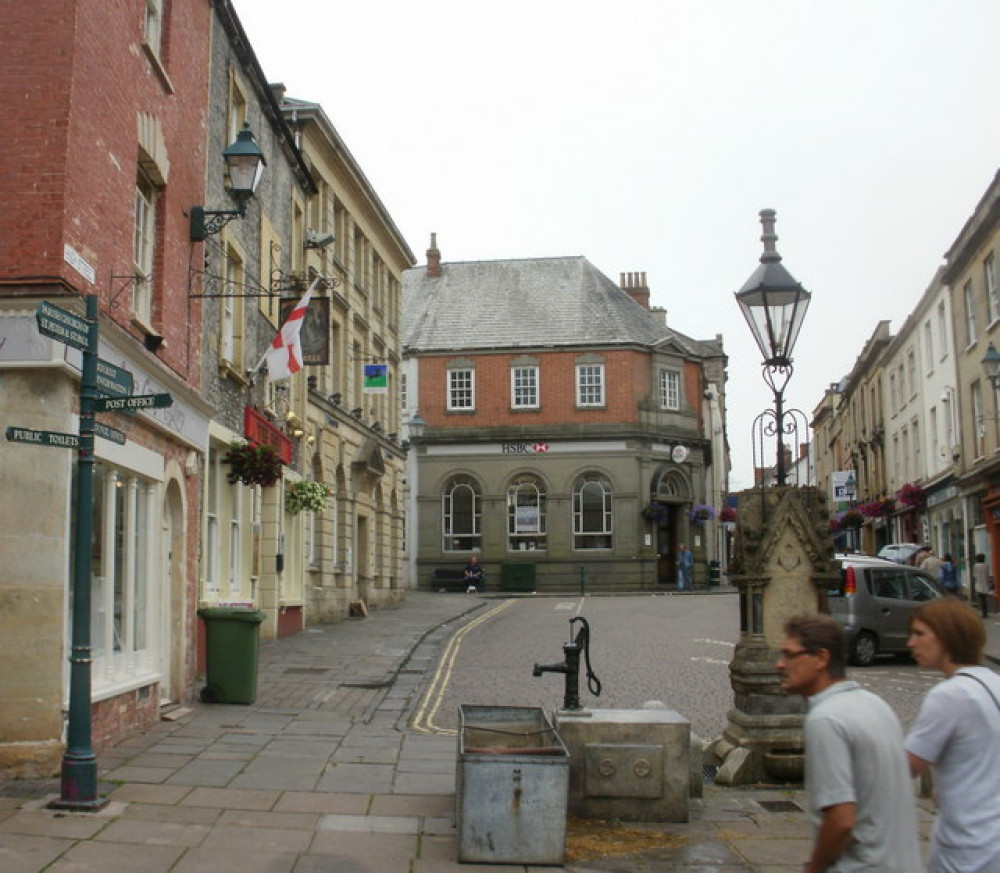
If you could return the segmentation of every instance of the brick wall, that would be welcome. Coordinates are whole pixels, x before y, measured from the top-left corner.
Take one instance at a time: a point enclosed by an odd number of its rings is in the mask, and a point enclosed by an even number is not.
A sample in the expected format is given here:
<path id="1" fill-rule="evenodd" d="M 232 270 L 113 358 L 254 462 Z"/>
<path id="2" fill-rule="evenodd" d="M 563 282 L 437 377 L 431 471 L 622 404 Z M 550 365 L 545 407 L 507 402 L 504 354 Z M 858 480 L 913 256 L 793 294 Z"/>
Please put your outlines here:
<path id="1" fill-rule="evenodd" d="M 126 738 L 137 735 L 148 730 L 159 721 L 159 684 L 153 684 L 92 704 L 92 744 L 96 753 L 109 748 Z"/>

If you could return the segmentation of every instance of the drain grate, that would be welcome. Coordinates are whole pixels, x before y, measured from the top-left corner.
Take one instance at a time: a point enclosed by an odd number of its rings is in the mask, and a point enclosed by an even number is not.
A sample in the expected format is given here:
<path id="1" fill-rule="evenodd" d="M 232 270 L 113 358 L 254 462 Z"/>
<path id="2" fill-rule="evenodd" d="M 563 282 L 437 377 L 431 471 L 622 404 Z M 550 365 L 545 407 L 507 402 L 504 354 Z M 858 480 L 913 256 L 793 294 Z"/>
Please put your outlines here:
<path id="1" fill-rule="evenodd" d="M 775 813 L 782 812 L 803 812 L 802 808 L 794 801 L 786 800 L 758 800 L 757 803 L 766 811 Z"/>

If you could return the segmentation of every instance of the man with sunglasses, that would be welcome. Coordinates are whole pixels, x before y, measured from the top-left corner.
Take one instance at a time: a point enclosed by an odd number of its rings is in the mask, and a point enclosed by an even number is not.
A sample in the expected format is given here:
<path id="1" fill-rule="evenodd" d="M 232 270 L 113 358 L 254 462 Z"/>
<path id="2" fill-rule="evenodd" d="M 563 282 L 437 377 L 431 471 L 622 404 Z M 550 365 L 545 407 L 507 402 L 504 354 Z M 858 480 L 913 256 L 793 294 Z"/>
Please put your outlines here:
<path id="1" fill-rule="evenodd" d="M 788 620 L 777 666 L 785 692 L 806 696 L 809 710 L 805 720 L 805 789 L 816 832 L 811 855 L 803 869 L 808 873 L 877 873 L 912 873 L 923 869 L 920 858 L 913 786 L 906 760 L 900 723 L 891 708 L 880 698 L 845 678 L 847 653 L 846 637 L 840 624 L 827 615 L 801 615 Z"/>

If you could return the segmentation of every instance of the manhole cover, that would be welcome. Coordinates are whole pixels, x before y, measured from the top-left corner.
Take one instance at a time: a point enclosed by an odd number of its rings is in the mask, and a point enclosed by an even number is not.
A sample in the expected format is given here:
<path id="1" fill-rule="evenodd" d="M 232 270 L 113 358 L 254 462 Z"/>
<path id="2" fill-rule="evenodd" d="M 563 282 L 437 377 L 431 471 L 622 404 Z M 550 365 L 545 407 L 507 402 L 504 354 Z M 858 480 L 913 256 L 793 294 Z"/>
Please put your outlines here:
<path id="1" fill-rule="evenodd" d="M 756 803 L 769 812 L 801 812 L 802 808 L 798 804 L 793 801 L 785 800 L 761 800 Z"/>

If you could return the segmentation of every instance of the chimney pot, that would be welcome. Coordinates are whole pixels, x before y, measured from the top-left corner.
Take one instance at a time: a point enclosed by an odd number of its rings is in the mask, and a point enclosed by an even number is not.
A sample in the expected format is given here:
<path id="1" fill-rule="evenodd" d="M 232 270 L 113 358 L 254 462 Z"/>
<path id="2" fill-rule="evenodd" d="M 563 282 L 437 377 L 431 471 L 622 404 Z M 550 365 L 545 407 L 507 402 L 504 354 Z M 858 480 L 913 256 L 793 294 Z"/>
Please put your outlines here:
<path id="1" fill-rule="evenodd" d="M 441 274 L 441 253 L 437 246 L 436 237 L 436 233 L 431 233 L 431 237 L 430 246 L 426 253 L 427 259 L 427 277 L 432 278 L 438 278 Z"/>

